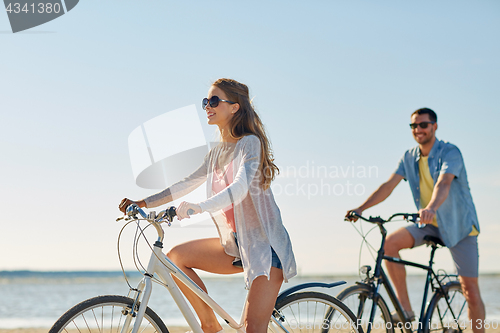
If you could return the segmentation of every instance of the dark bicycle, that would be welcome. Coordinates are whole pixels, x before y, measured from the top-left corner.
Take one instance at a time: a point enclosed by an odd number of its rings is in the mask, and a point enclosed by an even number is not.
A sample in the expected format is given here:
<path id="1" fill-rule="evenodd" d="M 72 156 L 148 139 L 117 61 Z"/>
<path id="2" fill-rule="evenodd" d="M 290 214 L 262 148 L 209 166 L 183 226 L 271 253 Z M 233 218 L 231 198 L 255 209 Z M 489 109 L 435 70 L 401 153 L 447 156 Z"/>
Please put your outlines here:
<path id="1" fill-rule="evenodd" d="M 353 211 L 350 216 L 355 217 L 378 226 L 382 239 L 377 255 L 375 267 L 373 274 L 370 266 L 362 266 L 360 271 L 367 276 L 361 281 L 345 289 L 338 294 L 337 298 L 347 305 L 358 318 L 358 322 L 366 333 L 375 332 L 393 333 L 397 328 L 406 333 L 416 332 L 421 333 L 437 332 L 448 333 L 471 331 L 471 324 L 468 320 L 467 314 L 468 306 L 460 285 L 457 275 L 446 274 L 445 270 L 439 270 L 437 275 L 433 269 L 433 260 L 436 249 L 445 245 L 439 238 L 428 236 L 424 238 L 426 244 L 432 248 L 428 265 L 421 264 L 384 255 L 384 246 L 387 234 L 384 224 L 399 216 L 408 222 L 418 223 L 419 214 L 398 213 L 385 220 L 379 217 L 364 218 Z M 382 260 L 419 268 L 427 271 L 423 298 L 418 322 L 412 323 L 406 315 L 382 266 Z M 386 302 L 380 293 L 382 284 L 399 317 L 404 319 L 399 322 L 393 322 Z M 426 305 L 430 289 L 432 293 L 432 297 L 427 307 Z"/>

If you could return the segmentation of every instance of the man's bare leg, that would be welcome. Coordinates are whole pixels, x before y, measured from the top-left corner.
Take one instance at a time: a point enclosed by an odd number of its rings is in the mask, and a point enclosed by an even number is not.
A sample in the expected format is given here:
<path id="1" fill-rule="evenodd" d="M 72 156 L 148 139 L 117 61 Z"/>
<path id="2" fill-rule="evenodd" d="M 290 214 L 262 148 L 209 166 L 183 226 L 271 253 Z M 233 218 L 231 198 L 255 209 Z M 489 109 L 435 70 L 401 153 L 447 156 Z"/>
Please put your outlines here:
<path id="1" fill-rule="evenodd" d="M 386 267 L 396 292 L 398 298 L 404 310 L 407 312 L 411 311 L 412 309 L 408 294 L 406 280 L 406 271 L 404 265 L 386 261 Z M 400 258 L 399 252 L 400 250 L 413 247 L 414 243 L 413 236 L 404 227 L 387 236 L 385 245 L 384 247 L 385 255 L 393 257 Z"/>
<path id="2" fill-rule="evenodd" d="M 484 304 L 481 298 L 479 288 L 478 282 L 478 278 L 470 277 L 459 276 L 459 279 L 462 286 L 463 293 L 467 301 L 468 305 L 468 312 L 469 318 L 472 322 L 472 328 L 474 333 L 484 333 L 485 309 Z"/>

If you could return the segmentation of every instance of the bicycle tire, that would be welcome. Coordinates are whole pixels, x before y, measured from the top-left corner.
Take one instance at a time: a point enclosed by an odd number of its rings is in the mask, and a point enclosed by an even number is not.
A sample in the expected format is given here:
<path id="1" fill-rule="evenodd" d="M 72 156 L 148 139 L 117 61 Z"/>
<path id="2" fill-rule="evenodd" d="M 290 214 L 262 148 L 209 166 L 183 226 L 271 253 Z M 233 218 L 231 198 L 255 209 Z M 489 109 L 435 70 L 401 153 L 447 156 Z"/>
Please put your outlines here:
<path id="1" fill-rule="evenodd" d="M 49 333 L 59 333 L 63 332 L 68 333 L 80 332 L 82 331 L 91 333 L 96 332 L 102 333 L 121 332 L 126 319 L 131 319 L 129 328 L 127 332 L 131 331 L 135 322 L 135 317 L 130 315 L 134 300 L 127 297 L 115 295 L 106 295 L 88 299 L 74 306 L 64 313 L 56 322 L 49 331 Z M 140 327 L 139 332 L 150 333 L 154 332 L 163 333 L 168 333 L 168 329 L 158 315 L 151 309 L 147 307 Z M 139 310 L 139 304 L 136 304 L 135 311 Z"/>
<path id="2" fill-rule="evenodd" d="M 317 292 L 309 291 L 307 292 L 301 292 L 292 294 L 276 302 L 274 316 L 285 328 L 290 333 L 302 333 L 306 331 L 309 333 L 319 332 L 323 333 L 336 332 L 364 333 L 356 324 L 356 318 L 352 312 L 341 302 L 336 298 L 332 296 Z"/>
<path id="3" fill-rule="evenodd" d="M 369 319 L 373 303 L 372 290 L 367 284 L 358 284 L 346 288 L 337 295 L 337 298 L 345 304 L 355 315 L 358 319 L 358 323 L 363 329 L 365 333 L 370 325 L 369 324 Z M 377 302 L 377 308 L 375 314 L 373 323 L 371 325 L 371 332 L 376 333 L 394 333 L 394 326 L 392 322 L 391 315 L 387 305 L 382 297 L 379 296 Z"/>
<path id="4" fill-rule="evenodd" d="M 468 305 L 460 284 L 458 281 L 452 281 L 444 285 L 443 288 L 445 292 L 444 295 L 439 289 L 435 292 L 428 306 L 424 321 L 425 325 L 424 333 L 435 333 L 444 332 L 448 333 L 461 332 L 472 332 L 471 323 L 468 318 Z M 446 297 L 448 298 L 453 314 L 450 310 L 446 301 Z M 457 316 L 454 319 L 453 315 Z"/>

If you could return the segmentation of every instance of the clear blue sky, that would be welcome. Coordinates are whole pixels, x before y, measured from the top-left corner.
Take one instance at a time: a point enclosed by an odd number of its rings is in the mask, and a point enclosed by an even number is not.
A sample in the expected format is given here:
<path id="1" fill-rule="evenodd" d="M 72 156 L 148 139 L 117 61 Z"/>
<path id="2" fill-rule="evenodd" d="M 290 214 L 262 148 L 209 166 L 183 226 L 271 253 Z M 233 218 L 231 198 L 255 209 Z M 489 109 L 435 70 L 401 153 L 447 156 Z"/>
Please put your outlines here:
<path id="1" fill-rule="evenodd" d="M 498 106 L 500 67 L 500 3 L 496 1 L 431 1 L 409 2 L 395 1 L 237 2 L 231 1 L 195 2 L 149 1 L 81 1 L 71 12 L 53 21 L 22 33 L 12 34 L 6 12 L 0 12 L 0 107 L 2 126 L 0 133 L 0 199 L 1 205 L 0 270 L 23 269 L 50 270 L 117 269 L 116 238 L 121 225 L 114 222 L 121 197 L 141 198 L 153 192 L 135 186 L 127 148 L 128 135 L 140 124 L 165 112 L 193 104 L 198 107 L 213 80 L 228 76 L 248 84 L 272 141 L 277 163 L 284 172 L 274 185 L 297 190 L 275 195 L 292 240 L 301 273 L 339 274 L 357 272 L 360 238 L 351 226 L 343 221 L 344 211 L 357 206 L 390 175 L 404 151 L 415 145 L 408 126 L 411 112 L 420 107 L 434 108 L 439 118 L 438 138 L 455 143 L 463 153 L 482 231 L 480 238 L 480 272 L 497 271 L 500 230 L 497 208 L 500 197 Z M 402 182 L 387 201 L 365 213 L 386 216 L 394 212 L 415 211 L 408 185 Z M 340 170 L 373 170 L 372 174 L 348 174 L 324 178 L 294 174 L 292 169 L 321 167 Z M 172 228 L 170 245 L 190 238 L 216 235 L 212 228 Z M 438 264 L 451 269 L 447 252 L 440 251 Z M 323 182 L 338 192 L 312 194 Z M 426 249 L 406 253 L 406 258 L 419 259 Z M 358 193 L 348 193 L 348 185 L 357 186 Z"/>

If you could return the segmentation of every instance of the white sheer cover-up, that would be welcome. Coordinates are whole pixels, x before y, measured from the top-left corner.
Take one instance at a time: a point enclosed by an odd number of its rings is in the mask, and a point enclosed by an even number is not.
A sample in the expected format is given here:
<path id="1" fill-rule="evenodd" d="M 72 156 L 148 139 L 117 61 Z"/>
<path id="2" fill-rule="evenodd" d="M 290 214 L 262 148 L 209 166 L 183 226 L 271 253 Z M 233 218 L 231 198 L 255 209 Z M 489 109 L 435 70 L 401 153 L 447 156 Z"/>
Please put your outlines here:
<path id="1" fill-rule="evenodd" d="M 259 169 L 261 156 L 261 142 L 255 135 L 246 135 L 235 144 L 221 143 L 212 149 L 205 157 L 202 165 L 192 174 L 162 191 L 144 199 L 148 208 L 163 205 L 187 194 L 206 182 L 207 195 L 208 199 L 199 203 L 202 210 L 209 212 L 217 227 L 222 245 L 229 256 L 241 257 L 246 285 L 248 289 L 256 277 L 263 275 L 269 279 L 271 267 L 271 246 L 274 250 L 283 265 L 283 275 L 285 282 L 296 275 L 296 265 L 291 242 L 288 234 L 282 222 L 281 215 L 270 188 L 263 190 L 261 183 L 261 173 Z M 222 170 L 231 160 L 233 164 L 233 173 L 234 179 L 226 189 L 214 195 L 212 188 L 212 174 L 216 170 Z M 234 205 L 235 226 L 238 237 L 239 251 L 236 245 L 234 237 L 223 216 L 220 211 L 231 204 Z"/>

